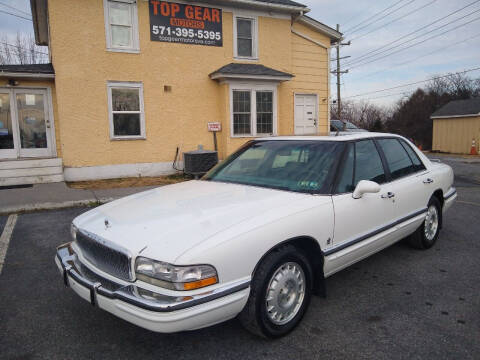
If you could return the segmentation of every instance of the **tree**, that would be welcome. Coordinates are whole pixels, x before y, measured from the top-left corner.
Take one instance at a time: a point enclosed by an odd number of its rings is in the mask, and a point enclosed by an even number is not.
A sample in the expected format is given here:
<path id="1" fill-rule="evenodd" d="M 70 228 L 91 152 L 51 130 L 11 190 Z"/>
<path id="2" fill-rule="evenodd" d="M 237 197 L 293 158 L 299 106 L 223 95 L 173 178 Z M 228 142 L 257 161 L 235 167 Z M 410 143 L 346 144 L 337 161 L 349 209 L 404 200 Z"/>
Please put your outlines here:
<path id="1" fill-rule="evenodd" d="M 33 37 L 31 34 L 24 34 L 18 33 L 13 41 L 4 34 L 0 39 L 0 64 L 4 65 L 7 64 L 28 64 L 49 63 L 49 57 L 46 48 L 37 46 Z"/>
<path id="2" fill-rule="evenodd" d="M 357 102 L 349 100 L 342 101 L 342 114 L 339 118 L 337 115 L 337 108 L 333 103 L 331 107 L 331 119 L 339 119 L 350 122 L 363 129 L 370 131 L 380 132 L 384 130 L 384 123 L 388 118 L 388 111 L 384 108 L 365 101 Z"/>
<path id="3" fill-rule="evenodd" d="M 433 124 L 430 118 L 432 113 L 452 100 L 467 99 L 478 96 L 480 96 L 480 79 L 472 79 L 462 74 L 453 74 L 442 78 L 435 77 L 426 85 L 424 89 L 419 88 L 405 100 L 401 100 L 397 103 L 392 115 L 386 123 L 386 129 L 390 132 L 401 134 L 412 139 L 419 145 L 426 149 L 431 149 L 432 143 L 432 134 Z"/>

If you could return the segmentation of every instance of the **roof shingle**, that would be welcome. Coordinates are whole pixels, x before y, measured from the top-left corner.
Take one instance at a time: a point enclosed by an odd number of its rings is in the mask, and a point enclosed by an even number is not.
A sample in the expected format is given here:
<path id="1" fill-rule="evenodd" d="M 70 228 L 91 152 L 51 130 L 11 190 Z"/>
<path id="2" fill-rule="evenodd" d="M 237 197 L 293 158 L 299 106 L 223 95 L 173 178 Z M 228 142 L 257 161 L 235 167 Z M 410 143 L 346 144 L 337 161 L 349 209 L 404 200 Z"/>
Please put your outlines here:
<path id="1" fill-rule="evenodd" d="M 284 78 L 286 81 L 294 77 L 294 75 L 284 72 L 267 67 L 263 65 L 257 64 L 230 63 L 213 72 L 209 75 L 212 79 L 216 79 L 220 77 L 237 76 L 242 76 L 246 78 L 251 77 L 269 77 Z"/>
<path id="2" fill-rule="evenodd" d="M 432 118 L 439 117 L 458 116 L 462 116 L 475 115 L 480 114 L 480 98 L 476 97 L 478 98 L 474 98 L 463 100 L 457 100 L 451 101 L 436 111 L 431 115 Z"/>

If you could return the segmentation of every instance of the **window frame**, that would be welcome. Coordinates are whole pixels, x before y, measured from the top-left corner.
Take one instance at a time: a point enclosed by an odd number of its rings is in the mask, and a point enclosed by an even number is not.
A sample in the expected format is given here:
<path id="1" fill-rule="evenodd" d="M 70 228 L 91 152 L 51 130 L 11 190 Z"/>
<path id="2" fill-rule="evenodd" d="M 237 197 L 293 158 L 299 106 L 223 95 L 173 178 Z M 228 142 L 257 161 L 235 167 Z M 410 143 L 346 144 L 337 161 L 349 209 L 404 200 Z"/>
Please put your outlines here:
<path id="1" fill-rule="evenodd" d="M 253 60 L 255 61 L 259 59 L 258 42 L 258 16 L 255 15 L 238 13 L 239 14 L 234 14 L 233 29 L 233 42 L 234 58 L 241 60 Z M 252 21 L 252 56 L 242 56 L 238 54 L 238 37 L 237 20 L 239 19 L 244 20 L 248 20 Z"/>
<path id="2" fill-rule="evenodd" d="M 277 95 L 278 89 L 277 85 L 267 84 L 240 84 L 230 84 L 230 134 L 231 138 L 245 138 L 268 137 L 277 135 Z M 233 91 L 250 91 L 250 99 L 251 103 L 250 112 L 250 118 L 251 134 L 234 134 L 234 123 L 233 100 Z M 256 93 L 259 92 L 272 92 L 272 110 L 273 114 L 272 123 L 273 121 L 272 128 L 273 132 L 270 134 L 265 134 L 257 133 L 257 112 Z"/>
<path id="3" fill-rule="evenodd" d="M 144 98 L 143 89 L 143 82 L 121 82 L 109 81 L 107 84 L 108 108 L 109 126 L 110 140 L 114 141 L 121 140 L 146 140 L 145 123 Z M 139 95 L 139 111 L 113 111 L 112 93 L 112 89 L 138 89 Z M 114 128 L 114 124 L 113 117 L 114 113 L 139 113 L 140 115 L 139 122 L 140 120 L 140 135 L 115 135 Z"/>
<path id="4" fill-rule="evenodd" d="M 106 37 L 106 50 L 113 52 L 140 53 L 139 38 L 138 15 L 138 6 L 136 0 L 103 0 L 104 12 L 105 33 Z M 120 3 L 130 5 L 131 11 L 131 16 L 132 42 L 132 46 L 114 46 L 112 40 L 112 34 L 110 20 L 110 10 L 109 3 Z"/>

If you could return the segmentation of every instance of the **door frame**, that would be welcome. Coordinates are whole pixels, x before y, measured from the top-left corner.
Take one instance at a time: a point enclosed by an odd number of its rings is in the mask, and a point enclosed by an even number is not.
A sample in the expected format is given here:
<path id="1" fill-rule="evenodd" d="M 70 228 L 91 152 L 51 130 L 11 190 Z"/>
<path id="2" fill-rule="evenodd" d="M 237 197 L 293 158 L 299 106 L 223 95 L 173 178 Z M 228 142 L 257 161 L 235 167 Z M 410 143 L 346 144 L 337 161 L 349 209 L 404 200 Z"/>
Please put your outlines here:
<path id="1" fill-rule="evenodd" d="M 9 160 L 25 158 L 56 158 L 57 156 L 56 136 L 55 121 L 53 107 L 53 103 L 52 88 L 49 86 L 16 86 L 14 87 L 0 87 L 0 92 L 10 94 L 10 109 L 12 117 L 12 131 L 14 138 L 14 148 L 10 154 L 6 156 L 1 155 L 1 149 L 0 152 L 0 160 Z M 34 156 L 21 156 L 20 138 L 16 104 L 16 92 L 40 91 L 43 91 L 45 98 L 45 102 L 44 107 L 46 118 L 45 120 L 49 120 L 49 124 L 50 128 L 46 127 L 47 133 L 47 138 L 49 153 L 50 154 Z"/>
<path id="2" fill-rule="evenodd" d="M 319 125 L 319 94 L 317 93 L 294 92 L 294 109 L 293 107 L 294 115 L 293 113 L 294 121 L 294 125 L 293 123 L 294 129 L 294 135 L 296 135 L 295 132 L 296 125 L 295 124 L 296 119 L 295 118 L 295 112 L 297 104 L 297 96 L 314 96 L 315 98 L 315 119 L 316 117 L 315 126 L 315 134 L 313 135 L 318 135 Z"/>
<path id="3" fill-rule="evenodd" d="M 0 160 L 5 159 L 15 159 L 19 157 L 18 131 L 18 127 L 16 117 L 16 113 L 14 108 L 15 106 L 14 98 L 12 88 L 0 87 L 0 93 L 9 95 L 11 124 L 12 128 L 13 144 L 14 145 L 13 149 L 0 149 Z"/>

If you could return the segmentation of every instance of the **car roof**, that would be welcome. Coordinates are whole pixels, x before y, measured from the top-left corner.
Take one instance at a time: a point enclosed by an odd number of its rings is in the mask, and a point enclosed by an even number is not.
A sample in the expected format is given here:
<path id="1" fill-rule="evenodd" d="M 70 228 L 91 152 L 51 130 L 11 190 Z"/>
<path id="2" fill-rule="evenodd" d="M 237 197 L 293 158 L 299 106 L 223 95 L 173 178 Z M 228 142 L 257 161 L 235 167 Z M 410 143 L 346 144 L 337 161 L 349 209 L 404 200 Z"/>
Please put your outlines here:
<path id="1" fill-rule="evenodd" d="M 392 137 L 403 138 L 400 136 L 395 134 L 387 133 L 360 132 L 359 132 L 357 133 L 342 133 L 337 136 L 334 134 L 327 136 L 277 136 L 269 137 L 259 138 L 255 139 L 264 141 L 268 140 L 273 141 L 281 140 L 283 141 L 287 140 L 294 141 L 340 141 L 348 141 L 360 139 L 376 138 L 383 137 Z"/>

